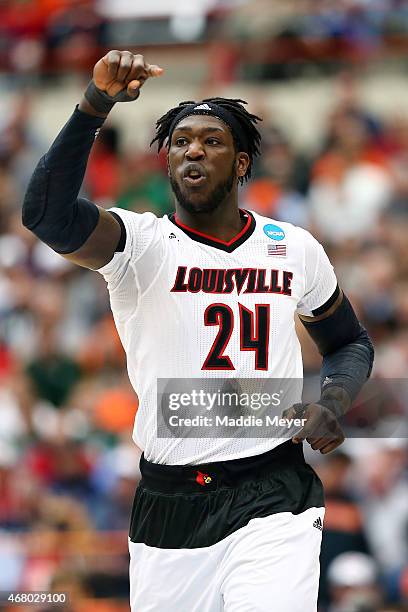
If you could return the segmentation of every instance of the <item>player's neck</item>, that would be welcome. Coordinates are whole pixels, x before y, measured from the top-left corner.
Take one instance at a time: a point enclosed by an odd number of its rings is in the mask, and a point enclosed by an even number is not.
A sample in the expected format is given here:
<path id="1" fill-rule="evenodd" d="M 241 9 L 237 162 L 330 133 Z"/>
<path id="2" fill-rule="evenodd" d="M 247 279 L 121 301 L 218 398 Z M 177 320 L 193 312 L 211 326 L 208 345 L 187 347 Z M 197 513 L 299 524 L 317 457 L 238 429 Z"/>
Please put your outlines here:
<path id="1" fill-rule="evenodd" d="M 176 216 L 178 221 L 190 228 L 209 235 L 220 240 L 227 242 L 233 239 L 243 228 L 245 224 L 245 220 L 241 216 L 239 210 L 238 205 L 232 206 L 230 202 L 227 206 L 221 205 L 215 210 L 209 213 L 191 213 L 182 208 L 177 202 L 176 207 Z"/>

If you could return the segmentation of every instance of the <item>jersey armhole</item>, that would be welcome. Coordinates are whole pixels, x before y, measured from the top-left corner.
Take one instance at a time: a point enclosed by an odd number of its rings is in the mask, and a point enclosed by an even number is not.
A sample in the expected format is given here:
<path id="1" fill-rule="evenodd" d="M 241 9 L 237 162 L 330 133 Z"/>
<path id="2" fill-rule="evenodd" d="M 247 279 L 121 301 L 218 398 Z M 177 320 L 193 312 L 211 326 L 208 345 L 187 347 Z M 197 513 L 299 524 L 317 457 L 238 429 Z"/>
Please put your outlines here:
<path id="1" fill-rule="evenodd" d="M 123 252 L 125 248 L 127 235 L 126 232 L 126 228 L 122 219 L 116 212 L 110 210 L 106 211 L 113 216 L 118 222 L 120 226 L 121 230 L 120 238 L 116 247 L 115 252 Z"/>

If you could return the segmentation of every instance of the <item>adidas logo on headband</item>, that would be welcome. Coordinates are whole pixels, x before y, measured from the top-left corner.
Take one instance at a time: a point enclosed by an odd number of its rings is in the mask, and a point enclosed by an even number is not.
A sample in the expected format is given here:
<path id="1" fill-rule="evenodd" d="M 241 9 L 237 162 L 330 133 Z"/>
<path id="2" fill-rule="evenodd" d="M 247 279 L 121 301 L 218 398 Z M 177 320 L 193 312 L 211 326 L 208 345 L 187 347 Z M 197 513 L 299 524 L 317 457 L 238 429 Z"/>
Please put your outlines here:
<path id="1" fill-rule="evenodd" d="M 194 110 L 204 109 L 205 110 L 212 110 L 210 106 L 208 104 L 204 103 L 194 107 Z"/>
<path id="2" fill-rule="evenodd" d="M 213 116 L 225 123 L 230 129 L 240 151 L 248 151 L 248 144 L 246 135 L 238 119 L 228 109 L 214 103 L 199 102 L 197 103 L 190 104 L 180 109 L 179 113 L 174 118 L 168 131 L 168 142 L 171 142 L 172 134 L 177 124 L 184 118 L 195 114 L 196 110 L 200 115 L 200 111 L 204 111 L 201 114 Z"/>

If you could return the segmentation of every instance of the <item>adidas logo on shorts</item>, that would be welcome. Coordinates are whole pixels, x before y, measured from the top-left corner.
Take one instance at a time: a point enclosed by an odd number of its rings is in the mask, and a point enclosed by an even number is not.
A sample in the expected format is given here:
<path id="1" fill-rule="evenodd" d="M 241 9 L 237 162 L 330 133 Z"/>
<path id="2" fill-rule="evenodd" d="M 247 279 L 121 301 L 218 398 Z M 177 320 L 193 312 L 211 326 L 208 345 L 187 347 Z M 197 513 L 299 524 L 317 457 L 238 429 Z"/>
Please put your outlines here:
<path id="1" fill-rule="evenodd" d="M 313 526 L 318 529 L 322 531 L 323 529 L 323 525 L 322 521 L 320 517 L 319 517 L 313 522 Z"/>

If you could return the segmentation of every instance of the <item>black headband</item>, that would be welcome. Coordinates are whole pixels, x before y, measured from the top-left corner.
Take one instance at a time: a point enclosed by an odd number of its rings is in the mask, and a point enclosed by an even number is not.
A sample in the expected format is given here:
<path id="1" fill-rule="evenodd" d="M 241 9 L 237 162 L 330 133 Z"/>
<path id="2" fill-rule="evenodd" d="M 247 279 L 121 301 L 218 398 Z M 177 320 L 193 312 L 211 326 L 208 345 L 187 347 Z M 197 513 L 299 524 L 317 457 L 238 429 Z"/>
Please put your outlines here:
<path id="1" fill-rule="evenodd" d="M 248 152 L 248 143 L 241 125 L 231 112 L 220 106 L 211 102 L 197 102 L 181 109 L 179 113 L 174 119 L 170 127 L 168 137 L 168 143 L 170 143 L 174 129 L 181 120 L 188 116 L 195 115 L 207 115 L 215 117 L 219 119 L 229 127 L 232 133 L 234 139 L 240 151 Z"/>

